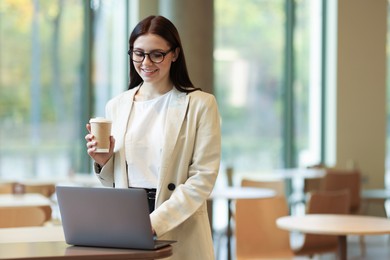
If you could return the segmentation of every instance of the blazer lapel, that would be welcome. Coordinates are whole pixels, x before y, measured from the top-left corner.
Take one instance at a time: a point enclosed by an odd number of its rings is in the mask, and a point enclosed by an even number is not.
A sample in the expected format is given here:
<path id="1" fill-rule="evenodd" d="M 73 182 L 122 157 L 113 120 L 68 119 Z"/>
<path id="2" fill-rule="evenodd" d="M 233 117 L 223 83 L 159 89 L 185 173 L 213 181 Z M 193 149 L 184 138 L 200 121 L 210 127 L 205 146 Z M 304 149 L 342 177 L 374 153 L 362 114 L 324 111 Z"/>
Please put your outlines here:
<path id="1" fill-rule="evenodd" d="M 116 112 L 119 116 L 115 119 L 117 120 L 116 135 L 117 141 L 116 139 L 118 149 L 123 149 L 124 145 L 124 140 L 126 133 L 127 126 L 131 111 L 133 103 L 133 99 L 135 91 L 130 91 L 123 95 L 121 99 L 120 104 L 117 109 L 121 110 Z"/>
<path id="2" fill-rule="evenodd" d="M 179 132 L 182 126 L 186 113 L 189 101 L 189 97 L 186 93 L 178 91 L 174 88 L 172 99 L 168 108 L 166 126 L 164 135 L 165 135 L 163 147 L 162 156 L 161 169 L 167 168 L 168 164 L 170 158 L 176 143 L 178 139 Z"/>
<path id="3" fill-rule="evenodd" d="M 120 160 L 121 174 L 115 176 L 115 182 L 116 187 L 129 187 L 128 183 L 127 168 L 125 154 L 125 146 L 124 144 L 126 132 L 131 110 L 133 105 L 134 95 L 137 91 L 138 87 L 128 91 L 123 95 L 119 105 L 117 109 L 121 109 L 118 111 L 119 117 L 115 119 L 118 121 L 115 134 L 116 138 L 116 144 L 115 150 L 119 152 L 120 156 Z"/>

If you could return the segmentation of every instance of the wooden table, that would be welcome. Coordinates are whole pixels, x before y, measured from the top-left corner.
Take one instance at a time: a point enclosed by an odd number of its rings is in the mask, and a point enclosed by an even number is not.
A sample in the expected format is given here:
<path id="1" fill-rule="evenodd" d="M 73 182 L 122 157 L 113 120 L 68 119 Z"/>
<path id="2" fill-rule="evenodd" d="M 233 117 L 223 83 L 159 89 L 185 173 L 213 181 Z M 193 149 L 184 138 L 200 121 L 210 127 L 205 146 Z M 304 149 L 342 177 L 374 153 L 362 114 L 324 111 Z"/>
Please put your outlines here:
<path id="1" fill-rule="evenodd" d="M 34 227 L 1 228 L 0 229 L 0 244 L 13 243 L 21 243 L 36 242 L 61 241 L 65 241 L 65 239 L 62 226 L 58 225 L 54 226 Z"/>
<path id="2" fill-rule="evenodd" d="M 46 197 L 40 194 L 32 193 L 27 193 L 23 194 L 0 194 L 0 207 L 34 207 L 38 206 L 38 207 L 42 208 L 45 213 L 46 217 L 46 221 L 50 220 L 52 216 L 52 201 Z"/>
<path id="3" fill-rule="evenodd" d="M 158 259 L 168 257 L 172 255 L 172 246 L 168 246 L 157 250 L 142 250 L 122 249 L 72 246 L 65 243 L 62 226 L 46 227 L 11 228 L 0 229 L 0 259 L 40 259 L 51 260 L 74 259 L 87 260 L 104 259 L 108 260 L 115 259 Z"/>
<path id="4" fill-rule="evenodd" d="M 0 244 L 0 260 L 33 259 L 58 260 L 66 259 L 89 260 L 103 259 L 107 260 L 111 260 L 115 259 L 119 260 L 142 259 L 159 259 L 171 256 L 172 254 L 172 246 L 168 246 L 157 250 L 138 250 L 124 249 L 102 248 L 71 246 L 68 245 L 64 242 L 31 242 L 27 243 L 16 243 Z"/>
<path id="5" fill-rule="evenodd" d="M 232 259 L 231 252 L 231 233 L 232 235 L 231 226 L 231 219 L 232 213 L 231 204 L 232 200 L 245 199 L 254 199 L 267 198 L 275 196 L 275 191 L 269 189 L 250 187 L 226 187 L 222 188 L 213 190 L 212 194 L 210 195 L 209 199 L 213 200 L 216 199 L 226 199 L 228 204 L 228 212 L 227 235 L 227 250 L 228 254 L 227 256 L 228 260 Z"/>
<path id="6" fill-rule="evenodd" d="M 87 186 L 91 187 L 96 186 L 100 186 L 102 185 L 97 177 L 92 173 L 76 173 L 66 176 L 49 176 L 32 178 L 30 179 L 26 178 L 22 180 L 12 179 L 0 179 L 0 183 L 17 183 L 31 185 L 38 185 L 47 184 L 62 185 L 83 186 Z"/>
<path id="7" fill-rule="evenodd" d="M 226 187 L 218 189 L 213 190 L 213 191 L 210 196 L 210 199 L 226 199 L 230 200 L 243 199 L 249 199 L 266 198 L 275 196 L 275 192 L 274 191 L 270 189 L 251 187 Z"/>
<path id="8" fill-rule="evenodd" d="M 296 178 L 299 179 L 304 179 L 317 178 L 324 177 L 326 173 L 326 169 L 308 168 L 288 168 L 284 169 L 276 169 L 262 172 L 260 176 L 275 178 L 292 179 Z"/>
<path id="9" fill-rule="evenodd" d="M 310 214 L 302 216 L 288 216 L 279 218 L 276 223 L 279 228 L 291 231 L 298 231 L 304 233 L 327 235 L 338 235 L 338 249 L 339 259 L 343 260 L 347 260 L 347 235 L 371 235 L 390 234 L 390 220 L 385 218 L 366 216 L 348 215 L 326 214 Z"/>

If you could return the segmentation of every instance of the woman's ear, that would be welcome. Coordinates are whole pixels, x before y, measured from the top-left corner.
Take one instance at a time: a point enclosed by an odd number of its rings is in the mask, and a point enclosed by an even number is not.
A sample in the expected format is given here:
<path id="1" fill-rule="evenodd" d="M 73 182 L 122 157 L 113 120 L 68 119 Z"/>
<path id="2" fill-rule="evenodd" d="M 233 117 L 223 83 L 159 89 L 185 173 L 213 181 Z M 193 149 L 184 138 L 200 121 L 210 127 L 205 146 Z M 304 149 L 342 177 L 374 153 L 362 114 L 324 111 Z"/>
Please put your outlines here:
<path id="1" fill-rule="evenodd" d="M 172 62 L 175 62 L 176 61 L 178 57 L 180 52 L 180 48 L 178 47 L 174 50 L 174 54 L 173 57 Z"/>

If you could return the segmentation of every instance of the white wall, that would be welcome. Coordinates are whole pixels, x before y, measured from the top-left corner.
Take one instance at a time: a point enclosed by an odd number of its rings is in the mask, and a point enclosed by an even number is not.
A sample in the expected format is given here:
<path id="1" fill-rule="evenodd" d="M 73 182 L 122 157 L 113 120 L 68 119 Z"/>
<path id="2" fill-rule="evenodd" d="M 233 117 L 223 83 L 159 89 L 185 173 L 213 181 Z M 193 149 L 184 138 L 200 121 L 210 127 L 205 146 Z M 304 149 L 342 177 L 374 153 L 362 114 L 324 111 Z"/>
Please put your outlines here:
<path id="1" fill-rule="evenodd" d="M 372 188 L 384 188 L 386 141 L 386 45 L 387 23 L 387 0 L 336 0 L 334 7 L 338 10 L 328 10 L 330 14 L 336 11 L 337 24 L 330 20 L 334 27 L 333 34 L 334 43 L 329 46 L 334 47 L 329 54 L 329 61 L 334 63 L 328 64 L 328 72 L 329 78 L 327 87 L 329 102 L 335 105 L 335 109 L 328 110 L 327 124 L 335 127 L 327 131 L 329 143 L 327 152 L 329 161 L 334 160 L 335 167 L 346 167 L 352 163 L 361 169 L 363 174 L 368 178 L 365 187 Z"/>

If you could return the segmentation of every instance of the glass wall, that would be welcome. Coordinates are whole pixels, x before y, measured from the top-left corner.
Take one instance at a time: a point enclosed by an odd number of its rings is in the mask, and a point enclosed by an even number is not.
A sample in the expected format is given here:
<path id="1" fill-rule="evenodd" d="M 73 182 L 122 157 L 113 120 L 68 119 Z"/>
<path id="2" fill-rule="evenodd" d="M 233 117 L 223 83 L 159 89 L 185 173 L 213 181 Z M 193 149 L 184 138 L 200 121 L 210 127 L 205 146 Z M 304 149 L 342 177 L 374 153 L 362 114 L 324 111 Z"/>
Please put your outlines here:
<path id="1" fill-rule="evenodd" d="M 215 0 L 215 68 L 216 94 L 220 107 L 222 119 L 223 164 L 234 167 L 236 173 L 253 174 L 265 169 L 304 166 L 321 163 L 321 83 L 322 17 L 321 0 L 302 0 L 296 1 L 274 0 L 263 1 L 253 0 L 244 1 L 226 0 Z"/>
<path id="2" fill-rule="evenodd" d="M 40 177 L 66 176 L 70 174 L 90 171 L 90 160 L 86 153 L 84 137 L 86 133 L 85 125 L 90 117 L 104 115 L 104 105 L 112 95 L 127 88 L 127 16 L 127 1 L 104 1 L 64 0 L 1 0 L 0 5 L 0 179 L 14 179 Z"/>
<path id="3" fill-rule="evenodd" d="M 387 118 L 387 128 L 386 137 L 387 135 L 386 141 L 387 139 L 386 146 L 386 157 L 385 164 L 386 162 L 385 169 L 386 170 L 385 177 L 385 186 L 386 188 L 390 188 L 390 105 L 389 107 L 390 101 L 390 0 L 388 0 L 388 11 L 387 9 L 388 15 L 387 24 L 388 28 L 387 33 L 387 49 L 386 47 L 387 55 L 387 95 L 386 99 L 387 103 L 387 114 L 386 112 Z"/>
<path id="4" fill-rule="evenodd" d="M 324 52 L 323 37 L 324 10 L 322 8 L 323 1 L 319 0 L 301 0 L 296 2 L 294 13 L 295 21 L 291 26 L 293 33 L 293 51 L 294 63 L 292 64 L 294 74 L 292 84 L 294 111 L 293 117 L 294 129 L 292 133 L 294 142 L 292 148 L 295 159 L 291 166 L 304 167 L 319 164 L 323 160 L 321 152 L 323 147 L 321 142 L 323 133 L 322 120 L 323 111 L 321 110 L 324 97 L 322 96 L 323 76 L 322 74 L 324 61 L 322 57 Z"/>
<path id="5" fill-rule="evenodd" d="M 1 0 L 0 5 L 0 178 L 64 176 L 77 172 L 89 172 L 90 160 L 86 153 L 84 137 L 86 133 L 85 125 L 90 116 L 104 116 L 104 107 L 107 100 L 127 88 L 128 77 L 127 72 L 128 7 L 129 3 L 125 0 L 108 1 L 96 0 Z M 321 159 L 321 81 L 322 17 L 321 0 L 248 0 L 244 1 L 226 0 L 215 0 L 215 93 L 217 97 L 222 118 L 223 144 L 223 165 L 234 166 L 236 172 L 255 173 L 263 169 L 303 166 L 319 163 Z"/>
<path id="6" fill-rule="evenodd" d="M 219 104 L 222 118 L 223 144 L 223 162 L 228 166 L 234 165 L 236 170 L 249 171 L 261 168 L 282 166 L 282 112 L 282 94 L 284 47 L 284 1 L 252 1 L 216 0 L 215 5 L 216 14 L 215 19 L 215 78 L 216 94 Z"/>
<path id="7" fill-rule="evenodd" d="M 37 0 L 25 1 L 1 0 L 0 15 L 0 143 L 0 177 L 13 179 L 22 177 L 43 176 L 54 174 L 65 175 L 74 170 L 79 163 L 80 145 L 78 135 L 82 107 L 80 90 L 82 86 L 82 42 L 84 29 L 82 0 L 58 1 L 41 1 Z"/>
<path id="8" fill-rule="evenodd" d="M 129 34 L 127 25 L 128 23 L 127 4 L 126 0 L 114 1 L 91 1 L 91 7 L 93 11 L 93 39 L 92 43 L 93 47 L 93 65 L 92 82 L 94 97 L 93 116 L 105 116 L 105 104 L 110 98 L 122 92 L 128 88 L 128 56 L 127 52 L 128 48 L 128 38 Z"/>

